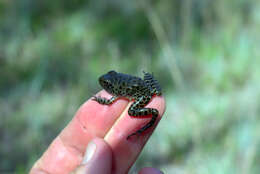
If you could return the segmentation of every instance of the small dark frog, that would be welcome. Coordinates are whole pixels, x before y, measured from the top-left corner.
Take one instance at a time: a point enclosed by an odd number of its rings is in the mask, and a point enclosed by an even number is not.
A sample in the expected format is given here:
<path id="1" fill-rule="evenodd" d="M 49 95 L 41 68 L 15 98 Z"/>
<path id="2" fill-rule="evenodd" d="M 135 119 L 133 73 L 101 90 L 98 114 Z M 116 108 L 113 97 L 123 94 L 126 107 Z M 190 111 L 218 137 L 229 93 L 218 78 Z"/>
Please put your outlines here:
<path id="1" fill-rule="evenodd" d="M 109 93 L 113 96 L 110 99 L 94 96 L 93 100 L 101 104 L 108 105 L 114 102 L 118 98 L 122 97 L 127 98 L 134 101 L 129 108 L 128 113 L 130 116 L 139 117 L 150 115 L 152 115 L 151 120 L 144 126 L 140 129 L 133 133 L 128 136 L 127 139 L 136 134 L 140 134 L 144 131 L 149 128 L 154 124 L 159 113 L 157 109 L 153 108 L 145 108 L 145 105 L 147 105 L 151 99 L 153 95 L 161 95 L 161 88 L 157 80 L 150 73 L 144 72 L 144 79 L 126 74 L 120 73 L 113 71 L 109 71 L 107 74 L 103 75 L 99 78 L 99 82 L 102 87 Z"/>

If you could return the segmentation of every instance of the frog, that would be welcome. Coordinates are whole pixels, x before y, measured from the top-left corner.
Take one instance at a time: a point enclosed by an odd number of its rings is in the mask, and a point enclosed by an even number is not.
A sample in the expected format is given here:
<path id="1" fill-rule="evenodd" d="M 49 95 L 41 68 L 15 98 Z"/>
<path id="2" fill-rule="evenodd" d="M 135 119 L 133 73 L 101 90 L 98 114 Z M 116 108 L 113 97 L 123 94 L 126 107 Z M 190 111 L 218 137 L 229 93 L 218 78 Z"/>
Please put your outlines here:
<path id="1" fill-rule="evenodd" d="M 99 77 L 98 81 L 102 88 L 113 96 L 108 99 L 103 97 L 97 96 L 93 96 L 92 100 L 93 100 L 103 105 L 109 105 L 115 102 L 119 98 L 124 98 L 128 99 L 134 102 L 130 106 L 128 110 L 128 115 L 134 117 L 141 117 L 152 116 L 149 122 L 139 129 L 126 137 L 128 141 L 133 135 L 141 134 L 148 129 L 154 125 L 159 114 L 158 110 L 154 108 L 146 108 L 145 106 L 151 101 L 152 97 L 156 95 L 158 96 L 162 95 L 162 91 L 158 81 L 154 78 L 153 74 L 143 71 L 144 76 L 142 80 L 142 78 L 123 73 L 119 73 L 113 70 L 112 70 Z"/>

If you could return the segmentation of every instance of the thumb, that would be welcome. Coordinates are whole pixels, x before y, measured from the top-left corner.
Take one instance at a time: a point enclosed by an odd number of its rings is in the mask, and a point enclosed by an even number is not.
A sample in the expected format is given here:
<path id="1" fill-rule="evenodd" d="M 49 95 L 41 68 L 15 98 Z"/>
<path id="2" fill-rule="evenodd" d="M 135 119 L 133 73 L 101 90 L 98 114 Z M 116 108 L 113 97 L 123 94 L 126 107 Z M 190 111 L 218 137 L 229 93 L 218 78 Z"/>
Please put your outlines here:
<path id="1" fill-rule="evenodd" d="M 99 138 L 95 138 L 88 144 L 83 160 L 80 166 L 70 174 L 90 174 L 94 173 L 111 174 L 112 164 L 112 151 L 110 147 L 104 140 Z"/>

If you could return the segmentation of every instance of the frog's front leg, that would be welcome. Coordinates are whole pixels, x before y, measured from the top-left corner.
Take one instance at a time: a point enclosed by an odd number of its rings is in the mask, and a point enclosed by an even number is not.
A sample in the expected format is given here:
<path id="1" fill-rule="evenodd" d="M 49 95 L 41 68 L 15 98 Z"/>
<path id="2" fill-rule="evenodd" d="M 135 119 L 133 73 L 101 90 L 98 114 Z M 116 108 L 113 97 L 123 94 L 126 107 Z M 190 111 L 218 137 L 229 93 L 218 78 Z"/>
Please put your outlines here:
<path id="1" fill-rule="evenodd" d="M 139 117 L 150 115 L 152 115 L 152 117 L 150 121 L 144 126 L 135 132 L 129 135 L 127 138 L 128 139 L 132 136 L 138 134 L 140 134 L 152 126 L 153 126 L 159 114 L 157 109 L 151 108 L 142 108 L 150 101 L 151 97 L 142 97 L 131 105 L 128 111 L 128 113 L 130 116 Z"/>
<path id="2" fill-rule="evenodd" d="M 92 100 L 97 101 L 99 104 L 108 105 L 114 102 L 118 97 L 116 96 L 114 96 L 109 99 L 102 97 L 98 96 L 97 98 L 97 96 L 93 96 Z"/>

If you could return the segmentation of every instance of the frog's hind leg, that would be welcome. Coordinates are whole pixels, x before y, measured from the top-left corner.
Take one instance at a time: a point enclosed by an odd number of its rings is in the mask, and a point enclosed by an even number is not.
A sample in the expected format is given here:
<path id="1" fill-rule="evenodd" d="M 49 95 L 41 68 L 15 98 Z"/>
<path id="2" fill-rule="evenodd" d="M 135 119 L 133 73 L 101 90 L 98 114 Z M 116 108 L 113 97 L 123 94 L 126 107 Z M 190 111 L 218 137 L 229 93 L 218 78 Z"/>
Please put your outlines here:
<path id="1" fill-rule="evenodd" d="M 135 132 L 131 134 L 127 137 L 127 141 L 131 136 L 135 135 L 140 134 L 152 126 L 153 126 L 159 114 L 157 109 L 151 108 L 143 108 L 146 104 L 147 103 L 148 103 L 150 99 L 149 98 L 148 102 L 144 100 L 141 99 L 133 103 L 130 107 L 128 111 L 129 116 L 140 117 L 146 116 L 151 114 L 152 116 L 151 120 L 144 126 Z"/>
<path id="2" fill-rule="evenodd" d="M 161 88 L 158 81 L 152 76 L 154 75 L 147 72 L 144 72 L 143 70 L 144 76 L 144 80 L 147 85 L 151 88 L 151 92 L 152 94 L 161 95 L 162 91 L 161 93 Z"/>

